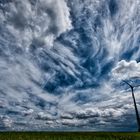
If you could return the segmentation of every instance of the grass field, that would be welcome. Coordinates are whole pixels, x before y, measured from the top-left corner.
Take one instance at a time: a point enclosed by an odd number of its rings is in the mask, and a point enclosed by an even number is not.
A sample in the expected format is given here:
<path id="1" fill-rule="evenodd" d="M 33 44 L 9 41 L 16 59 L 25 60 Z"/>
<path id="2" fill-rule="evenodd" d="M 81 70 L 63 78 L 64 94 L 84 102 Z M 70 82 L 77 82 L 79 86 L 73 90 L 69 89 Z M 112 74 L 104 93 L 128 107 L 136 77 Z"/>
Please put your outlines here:
<path id="1" fill-rule="evenodd" d="M 140 133 L 118 133 L 96 132 L 1 132 L 0 135 L 0 140 L 140 140 Z"/>

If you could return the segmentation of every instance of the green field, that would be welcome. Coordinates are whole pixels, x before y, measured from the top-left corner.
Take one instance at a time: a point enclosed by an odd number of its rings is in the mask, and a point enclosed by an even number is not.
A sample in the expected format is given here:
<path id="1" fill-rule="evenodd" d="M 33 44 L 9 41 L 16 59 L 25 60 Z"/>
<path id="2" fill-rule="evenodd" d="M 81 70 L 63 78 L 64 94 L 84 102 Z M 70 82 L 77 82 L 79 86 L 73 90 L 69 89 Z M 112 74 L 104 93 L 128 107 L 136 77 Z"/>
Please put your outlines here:
<path id="1" fill-rule="evenodd" d="M 99 132 L 1 132 L 0 135 L 0 140 L 140 140 L 140 133 L 117 133 Z"/>

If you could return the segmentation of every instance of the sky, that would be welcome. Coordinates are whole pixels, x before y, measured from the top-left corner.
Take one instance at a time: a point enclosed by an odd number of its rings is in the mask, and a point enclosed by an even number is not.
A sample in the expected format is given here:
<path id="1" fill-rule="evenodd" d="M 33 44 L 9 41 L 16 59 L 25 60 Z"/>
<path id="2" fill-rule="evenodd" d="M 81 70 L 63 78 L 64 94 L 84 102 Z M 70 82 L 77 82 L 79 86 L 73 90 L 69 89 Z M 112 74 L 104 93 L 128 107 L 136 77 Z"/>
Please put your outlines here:
<path id="1" fill-rule="evenodd" d="M 140 7 L 140 0 L 23 0 L 0 0 L 0 131 L 54 131 L 137 131 L 137 126 L 136 117 L 132 98 L 131 91 L 127 85 L 121 81 L 126 80 L 131 84 L 136 85 L 140 84 Z M 139 111 L 140 111 L 140 89 L 138 86 L 134 91 Z"/>

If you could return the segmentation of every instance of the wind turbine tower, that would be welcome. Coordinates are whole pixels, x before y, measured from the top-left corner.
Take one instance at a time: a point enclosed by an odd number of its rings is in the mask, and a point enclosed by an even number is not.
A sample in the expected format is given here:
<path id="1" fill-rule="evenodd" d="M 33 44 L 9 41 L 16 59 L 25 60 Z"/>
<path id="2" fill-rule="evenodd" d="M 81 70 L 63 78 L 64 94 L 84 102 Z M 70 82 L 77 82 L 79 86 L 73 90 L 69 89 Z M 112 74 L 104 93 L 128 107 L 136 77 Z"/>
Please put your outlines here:
<path id="1" fill-rule="evenodd" d="M 138 132 L 140 132 L 140 123 L 139 112 L 138 111 L 136 102 L 134 94 L 134 87 L 138 87 L 137 86 L 133 86 L 127 82 L 126 81 L 122 81 L 124 82 L 131 88 L 132 96 L 134 104 L 136 115 L 137 122 L 138 128 Z M 138 86 L 140 86 L 139 84 Z"/>

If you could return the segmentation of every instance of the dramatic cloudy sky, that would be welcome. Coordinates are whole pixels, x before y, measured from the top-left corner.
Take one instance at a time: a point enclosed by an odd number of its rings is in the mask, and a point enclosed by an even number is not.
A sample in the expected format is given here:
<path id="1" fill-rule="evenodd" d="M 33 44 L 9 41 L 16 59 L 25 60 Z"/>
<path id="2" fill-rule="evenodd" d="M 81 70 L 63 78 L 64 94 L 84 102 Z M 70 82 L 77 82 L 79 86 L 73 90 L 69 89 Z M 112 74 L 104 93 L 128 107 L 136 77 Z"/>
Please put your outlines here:
<path id="1" fill-rule="evenodd" d="M 126 80 L 135 85 L 140 83 L 140 6 L 140 0 L 0 0 L 0 131 L 9 130 L 34 130 L 38 131 L 43 130 L 82 130 L 105 131 L 133 131 L 137 130 L 136 119 L 130 88 L 121 81 Z M 139 87 L 134 90 L 139 110 L 140 108 L 140 88 Z"/>

